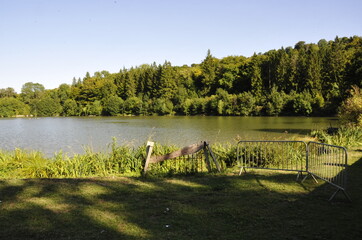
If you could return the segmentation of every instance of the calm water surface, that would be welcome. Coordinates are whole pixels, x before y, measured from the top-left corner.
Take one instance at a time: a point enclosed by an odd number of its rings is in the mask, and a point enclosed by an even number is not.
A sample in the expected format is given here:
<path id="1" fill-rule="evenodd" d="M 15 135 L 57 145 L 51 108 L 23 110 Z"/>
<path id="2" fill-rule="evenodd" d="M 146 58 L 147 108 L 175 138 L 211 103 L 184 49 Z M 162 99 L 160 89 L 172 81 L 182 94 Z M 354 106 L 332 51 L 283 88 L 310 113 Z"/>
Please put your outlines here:
<path id="1" fill-rule="evenodd" d="M 0 149 L 11 150 L 18 148 L 39 150 L 50 156 L 61 150 L 70 154 L 84 152 L 84 146 L 90 146 L 95 151 L 106 151 L 114 136 L 120 144 L 125 144 L 137 146 L 151 140 L 164 144 L 173 144 L 179 146 L 185 146 L 199 141 L 206 140 L 212 143 L 219 142 L 234 142 L 236 138 L 245 139 L 285 139 L 295 136 L 308 134 L 311 129 L 318 129 L 337 125 L 337 119 L 333 118 L 280 117 L 227 117 L 195 116 L 189 117 L 179 116 L 171 117 L 97 117 L 91 118 L 87 117 L 65 118 L 0 119 Z"/>

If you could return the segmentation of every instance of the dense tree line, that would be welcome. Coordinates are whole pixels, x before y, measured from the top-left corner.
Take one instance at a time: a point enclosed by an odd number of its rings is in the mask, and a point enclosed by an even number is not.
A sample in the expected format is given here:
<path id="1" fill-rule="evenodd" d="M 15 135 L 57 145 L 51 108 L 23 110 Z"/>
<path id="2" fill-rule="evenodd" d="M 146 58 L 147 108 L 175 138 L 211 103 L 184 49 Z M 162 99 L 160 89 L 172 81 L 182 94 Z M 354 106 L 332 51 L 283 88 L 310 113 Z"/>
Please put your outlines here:
<path id="1" fill-rule="evenodd" d="M 272 116 L 281 115 L 331 115 L 337 113 L 337 108 L 348 95 L 348 91 L 353 86 L 362 86 L 362 37 L 341 38 L 337 37 L 332 41 L 321 40 L 316 44 L 307 44 L 301 41 L 293 47 L 283 48 L 253 55 L 249 58 L 241 56 L 230 56 L 220 59 L 213 57 L 209 50 L 204 60 L 199 64 L 179 66 L 173 66 L 167 61 L 162 64 L 146 64 L 128 69 L 122 69 L 116 73 L 110 73 L 106 71 L 96 72 L 92 77 L 88 72 L 83 79 L 74 78 L 72 84 L 61 84 L 57 89 L 47 90 L 41 84 L 29 82 L 23 85 L 20 95 L 11 88 L 0 89 L 0 116 L 7 117 L 18 115 L 50 116 L 125 115 L 195 115 L 199 114 L 210 115 L 232 115 L 241 116 L 264 115 Z"/>

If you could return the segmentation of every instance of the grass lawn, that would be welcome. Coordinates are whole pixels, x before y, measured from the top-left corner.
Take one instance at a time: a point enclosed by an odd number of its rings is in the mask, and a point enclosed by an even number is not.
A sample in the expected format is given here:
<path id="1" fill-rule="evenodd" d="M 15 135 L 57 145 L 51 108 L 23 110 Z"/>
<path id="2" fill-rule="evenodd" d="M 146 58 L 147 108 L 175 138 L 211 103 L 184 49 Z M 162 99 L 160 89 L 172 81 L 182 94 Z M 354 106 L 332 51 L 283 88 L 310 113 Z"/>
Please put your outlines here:
<path id="1" fill-rule="evenodd" d="M 105 178 L 65 179 L 0 179 L 0 239 L 158 239 L 313 239 L 362 239 L 362 151 L 356 151 L 351 154 L 348 191 L 353 201 L 349 204 L 341 193 L 331 202 L 326 201 L 336 189 L 320 181 L 317 185 L 309 178 L 302 184 L 295 181 L 295 174 L 266 171 L 253 171 L 241 176 L 233 175 L 205 175 L 164 178 L 147 178 L 127 177 Z"/>

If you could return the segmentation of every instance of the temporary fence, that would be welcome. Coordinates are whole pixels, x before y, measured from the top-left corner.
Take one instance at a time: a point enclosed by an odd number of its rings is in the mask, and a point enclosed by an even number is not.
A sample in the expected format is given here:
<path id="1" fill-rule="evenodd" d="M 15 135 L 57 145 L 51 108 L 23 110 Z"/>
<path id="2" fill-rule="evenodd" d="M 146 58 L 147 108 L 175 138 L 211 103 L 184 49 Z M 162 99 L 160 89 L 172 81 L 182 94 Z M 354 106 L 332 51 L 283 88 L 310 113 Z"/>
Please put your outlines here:
<path id="1" fill-rule="evenodd" d="M 318 177 L 337 188 L 337 191 L 333 194 L 329 200 L 332 200 L 339 191 L 342 191 L 348 200 L 351 200 L 346 191 L 347 174 L 346 170 L 348 158 L 347 152 L 345 148 L 337 146 L 314 142 L 306 143 L 302 141 L 239 141 L 237 147 L 237 158 L 240 169 L 239 175 L 248 168 L 276 170 L 289 171 L 293 171 L 297 172 L 297 181 L 303 173 L 307 173 L 306 177 L 301 181 L 304 181 L 308 176 L 312 176 L 316 182 Z"/>
<path id="2" fill-rule="evenodd" d="M 350 200 L 350 198 L 346 192 L 347 178 L 347 173 L 346 169 L 348 165 L 348 155 L 347 150 L 343 147 L 332 145 L 314 142 L 308 142 L 308 153 L 307 170 L 309 174 L 313 176 L 321 179 L 327 182 L 337 188 L 337 191 L 331 196 L 330 200 L 332 200 L 336 194 L 340 191 L 342 191 L 346 197 L 346 198 Z"/>
<path id="3" fill-rule="evenodd" d="M 237 148 L 237 160 L 240 165 L 240 174 L 247 168 L 253 168 L 275 170 L 294 171 L 298 172 L 297 179 L 302 173 L 307 171 L 306 167 L 307 151 L 307 144 L 302 141 L 239 141 Z"/>

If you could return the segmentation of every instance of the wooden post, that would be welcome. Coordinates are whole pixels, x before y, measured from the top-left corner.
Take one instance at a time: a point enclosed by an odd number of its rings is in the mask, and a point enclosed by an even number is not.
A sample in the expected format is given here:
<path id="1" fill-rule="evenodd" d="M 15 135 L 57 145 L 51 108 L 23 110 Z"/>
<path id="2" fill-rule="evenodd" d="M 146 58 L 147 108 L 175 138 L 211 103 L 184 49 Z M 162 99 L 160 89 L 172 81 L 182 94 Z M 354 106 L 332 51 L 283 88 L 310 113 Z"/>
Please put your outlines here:
<path id="1" fill-rule="evenodd" d="M 206 141 L 205 143 L 207 148 L 210 153 L 211 156 L 218 170 L 218 172 L 221 172 L 221 169 L 219 164 L 216 159 L 216 158 L 213 153 L 208 143 Z"/>
<path id="2" fill-rule="evenodd" d="M 207 142 L 204 142 L 204 147 L 203 147 L 205 159 L 206 165 L 209 172 L 210 172 L 212 171 L 210 162 L 209 157 L 209 155 L 206 148 L 207 146 Z"/>
<path id="3" fill-rule="evenodd" d="M 145 175 L 148 169 L 148 166 L 150 161 L 152 152 L 153 150 L 154 142 L 152 142 L 148 141 L 147 144 L 146 151 L 146 155 L 147 153 L 144 169 L 144 173 Z"/>

